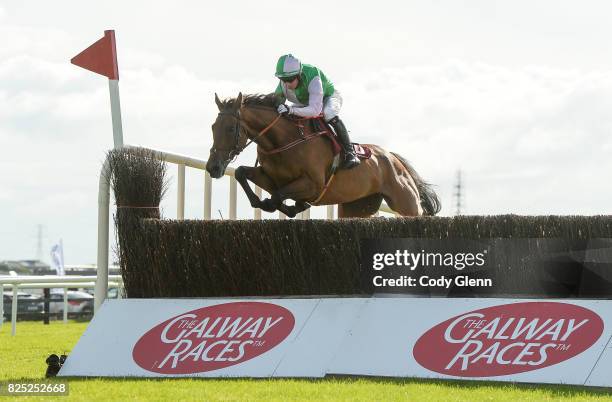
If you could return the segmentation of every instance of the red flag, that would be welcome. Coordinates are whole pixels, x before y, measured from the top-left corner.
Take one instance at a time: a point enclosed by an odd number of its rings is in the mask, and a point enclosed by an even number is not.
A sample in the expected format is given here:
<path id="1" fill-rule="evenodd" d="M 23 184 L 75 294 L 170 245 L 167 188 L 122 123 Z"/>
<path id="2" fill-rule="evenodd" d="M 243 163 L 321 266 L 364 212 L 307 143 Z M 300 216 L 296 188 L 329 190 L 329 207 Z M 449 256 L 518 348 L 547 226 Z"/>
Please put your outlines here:
<path id="1" fill-rule="evenodd" d="M 78 66 L 105 76 L 113 80 L 119 80 L 115 37 L 114 30 L 106 30 L 103 38 L 102 38 L 73 58 L 71 59 L 71 63 Z"/>

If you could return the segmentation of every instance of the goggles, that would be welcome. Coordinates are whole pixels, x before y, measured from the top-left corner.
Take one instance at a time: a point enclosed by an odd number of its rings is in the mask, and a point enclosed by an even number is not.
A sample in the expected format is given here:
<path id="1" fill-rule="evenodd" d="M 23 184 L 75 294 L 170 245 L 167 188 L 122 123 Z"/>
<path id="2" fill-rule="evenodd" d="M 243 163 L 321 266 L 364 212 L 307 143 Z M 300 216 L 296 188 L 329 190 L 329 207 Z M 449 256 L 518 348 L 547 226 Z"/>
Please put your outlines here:
<path id="1" fill-rule="evenodd" d="M 285 77 L 281 77 L 280 80 L 286 83 L 289 83 L 295 80 L 298 76 L 296 75 L 297 76 Z"/>

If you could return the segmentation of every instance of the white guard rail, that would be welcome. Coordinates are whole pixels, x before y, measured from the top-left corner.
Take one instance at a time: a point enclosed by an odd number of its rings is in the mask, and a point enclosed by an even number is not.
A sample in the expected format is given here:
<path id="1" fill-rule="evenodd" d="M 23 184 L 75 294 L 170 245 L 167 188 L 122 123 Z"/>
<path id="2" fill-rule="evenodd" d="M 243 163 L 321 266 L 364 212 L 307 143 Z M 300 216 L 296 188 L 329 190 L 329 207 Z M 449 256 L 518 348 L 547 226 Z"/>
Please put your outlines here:
<path id="1" fill-rule="evenodd" d="M 90 288 L 95 287 L 98 280 L 98 276 L 5 276 L 0 276 L 0 330 L 4 320 L 4 288 L 12 289 L 11 314 L 11 335 L 15 337 L 18 306 L 18 289 L 49 288 L 64 288 L 63 307 L 63 321 L 67 323 L 67 288 Z M 107 288 L 109 284 L 114 287 L 120 288 L 123 286 L 121 275 L 109 275 L 106 280 Z"/>
<path id="2" fill-rule="evenodd" d="M 108 275 L 110 192 L 109 171 L 108 160 L 102 167 L 99 180 L 98 211 L 97 279 L 94 294 L 94 310 L 96 313 L 106 297 L 108 289 Z M 204 171 L 204 219 L 211 220 L 212 196 L 212 178 L 205 169 L 208 161 L 183 155 L 155 149 L 145 148 L 156 153 L 160 159 L 168 163 L 176 164 L 178 168 L 177 177 L 177 219 L 184 219 L 185 201 L 185 168 L 188 167 Z M 235 168 L 227 167 L 225 176 L 230 176 L 230 192 L 229 219 L 236 219 L 237 203 L 237 182 L 234 176 Z M 334 219 L 334 204 L 327 207 L 327 219 Z M 379 211 L 395 214 L 384 202 Z M 310 219 L 310 211 L 306 210 L 298 215 L 302 219 Z M 254 209 L 254 219 L 261 219 L 261 209 Z M 260 198 L 263 190 L 256 186 L 255 192 Z M 279 212 L 279 219 L 286 219 L 285 215 Z M 127 144 L 125 147 L 134 147 Z"/>

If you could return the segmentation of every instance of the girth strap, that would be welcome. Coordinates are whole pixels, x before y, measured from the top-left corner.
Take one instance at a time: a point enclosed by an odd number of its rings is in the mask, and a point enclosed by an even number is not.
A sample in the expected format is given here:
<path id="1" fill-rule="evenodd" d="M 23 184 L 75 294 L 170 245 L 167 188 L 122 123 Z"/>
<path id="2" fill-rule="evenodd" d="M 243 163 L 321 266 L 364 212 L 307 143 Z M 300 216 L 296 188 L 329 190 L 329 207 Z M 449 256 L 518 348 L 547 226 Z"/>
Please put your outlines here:
<path id="1" fill-rule="evenodd" d="M 334 157 L 334 158 L 330 171 L 330 176 L 325 185 L 322 191 L 318 197 L 312 202 L 308 203 L 314 206 L 317 206 L 319 201 L 321 200 L 328 189 L 335 176 L 337 169 L 339 165 L 340 158 L 340 154 L 339 154 Z"/>

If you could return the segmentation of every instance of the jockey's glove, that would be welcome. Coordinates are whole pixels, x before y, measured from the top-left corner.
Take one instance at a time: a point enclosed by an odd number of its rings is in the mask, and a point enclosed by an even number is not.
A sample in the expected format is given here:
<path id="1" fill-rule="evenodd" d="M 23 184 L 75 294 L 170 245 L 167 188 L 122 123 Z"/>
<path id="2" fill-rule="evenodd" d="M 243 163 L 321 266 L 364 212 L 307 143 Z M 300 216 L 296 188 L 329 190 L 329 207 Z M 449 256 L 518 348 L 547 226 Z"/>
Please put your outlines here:
<path id="1" fill-rule="evenodd" d="M 281 115 L 291 114 L 291 106 L 286 105 L 284 104 L 280 104 L 277 109 L 278 113 Z"/>

